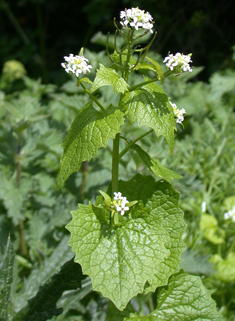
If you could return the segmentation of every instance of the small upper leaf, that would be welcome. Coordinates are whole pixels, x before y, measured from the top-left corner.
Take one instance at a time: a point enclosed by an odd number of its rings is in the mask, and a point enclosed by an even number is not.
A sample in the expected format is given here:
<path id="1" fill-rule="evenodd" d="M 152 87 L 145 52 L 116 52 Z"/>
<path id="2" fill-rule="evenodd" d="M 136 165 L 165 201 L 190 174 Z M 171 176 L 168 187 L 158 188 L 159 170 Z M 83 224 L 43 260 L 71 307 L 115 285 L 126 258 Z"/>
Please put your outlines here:
<path id="1" fill-rule="evenodd" d="M 117 133 L 120 132 L 120 127 L 124 122 L 124 113 L 111 105 L 106 111 L 99 112 L 89 103 L 80 110 L 71 127 L 63 143 L 64 151 L 60 164 L 61 166 L 60 173 L 58 179 L 58 188 L 60 188 L 68 177 L 74 172 L 79 171 L 82 161 L 89 161 L 93 155 L 95 155 L 98 149 L 105 146 L 110 138 L 114 138 Z"/>
<path id="2" fill-rule="evenodd" d="M 97 73 L 93 83 L 90 91 L 93 92 L 99 88 L 103 86 L 113 86 L 114 90 L 118 93 L 123 93 L 127 90 L 129 86 L 123 78 L 119 76 L 117 72 L 113 69 L 109 68 L 107 68 L 101 64 L 100 65 L 100 69 L 97 70 Z"/>
<path id="3" fill-rule="evenodd" d="M 138 89 L 125 93 L 125 94 L 122 100 L 122 106 L 126 111 L 129 118 L 132 123 L 136 121 L 139 123 L 139 126 L 146 126 L 152 128 L 155 132 L 157 136 L 162 135 L 167 140 L 171 153 L 173 153 L 174 145 L 174 139 L 175 121 L 174 116 L 173 109 L 169 102 L 168 98 L 164 91 L 155 83 L 151 83 L 144 86 L 140 89 Z"/>

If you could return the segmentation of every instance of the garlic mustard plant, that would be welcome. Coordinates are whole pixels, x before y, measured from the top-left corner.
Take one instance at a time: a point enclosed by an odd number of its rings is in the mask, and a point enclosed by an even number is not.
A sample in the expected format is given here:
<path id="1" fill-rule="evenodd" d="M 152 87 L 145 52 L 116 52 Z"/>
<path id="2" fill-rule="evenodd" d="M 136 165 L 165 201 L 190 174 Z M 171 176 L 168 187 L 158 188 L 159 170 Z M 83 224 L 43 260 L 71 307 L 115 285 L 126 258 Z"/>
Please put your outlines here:
<path id="1" fill-rule="evenodd" d="M 130 8 L 120 12 L 120 27 L 114 22 L 116 29 L 113 45 L 109 46 L 109 34 L 106 47 L 109 62 L 106 66 L 100 63 L 94 78 L 90 77 L 80 78 L 80 74 L 88 73 L 91 67 L 84 55 L 65 57 L 65 61 L 62 65 L 66 72 L 72 72 L 77 78 L 76 86 L 81 86 L 90 101 L 79 110 L 63 142 L 64 151 L 61 159 L 58 185 L 59 189 L 71 174 L 80 170 L 82 162 L 91 160 L 100 148 L 106 148 L 108 141 L 112 139 L 112 164 L 110 170 L 110 182 L 106 191 L 101 190 L 95 201 L 88 204 L 79 204 L 79 208 L 71 212 L 72 220 L 65 226 L 71 233 L 69 244 L 75 254 L 75 262 L 81 265 L 83 273 L 91 278 L 93 290 L 101 293 L 105 297 L 112 301 L 114 305 L 110 305 L 110 320 L 133 321 L 142 318 L 132 307 L 131 299 L 139 294 L 146 295 L 155 292 L 154 301 L 157 296 L 157 304 L 152 304 L 151 314 L 145 316 L 145 320 L 204 320 L 223 321 L 208 290 L 204 287 L 200 278 L 188 274 L 179 269 L 181 257 L 186 247 L 182 239 L 186 226 L 183 217 L 183 212 L 178 206 L 179 194 L 171 184 L 171 180 L 181 178 L 181 176 L 168 169 L 157 159 L 152 158 L 141 146 L 141 140 L 151 133 L 157 137 L 163 136 L 168 144 L 170 153 L 174 152 L 174 139 L 177 123 L 182 123 L 186 112 L 170 102 L 168 94 L 160 87 L 165 78 L 186 71 L 192 71 L 190 65 L 191 55 L 186 56 L 178 53 L 165 58 L 167 70 L 163 70 L 158 62 L 147 56 L 156 35 L 156 31 L 148 44 L 141 48 L 141 37 L 153 32 L 153 18 L 149 13 L 137 8 Z M 121 180 L 119 175 L 121 159 L 127 152 L 132 156 L 134 152 L 149 172 L 149 176 L 138 173 L 128 180 Z M 128 138 L 126 134 L 127 119 L 130 126 L 134 123 L 143 128 L 143 133 L 138 137 L 132 127 L 128 127 Z M 112 102 L 105 90 L 108 86 L 113 91 Z M 123 47 L 118 46 L 117 37 L 123 37 Z M 100 88 L 105 96 L 100 98 Z M 130 141 L 129 134 L 135 136 Z M 140 45 L 135 44 L 139 38 Z M 112 53 L 108 48 L 114 48 Z M 139 28 L 145 32 L 138 32 Z"/>

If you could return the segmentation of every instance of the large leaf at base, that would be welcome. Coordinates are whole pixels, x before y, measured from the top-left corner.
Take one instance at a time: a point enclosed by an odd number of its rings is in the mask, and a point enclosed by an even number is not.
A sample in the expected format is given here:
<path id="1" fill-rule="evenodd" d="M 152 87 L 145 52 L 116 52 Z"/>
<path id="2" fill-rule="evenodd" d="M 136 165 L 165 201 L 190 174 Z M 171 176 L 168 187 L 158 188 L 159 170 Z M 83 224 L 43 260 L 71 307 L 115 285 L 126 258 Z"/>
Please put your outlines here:
<path id="1" fill-rule="evenodd" d="M 118 93 L 123 93 L 127 90 L 129 86 L 123 78 L 119 76 L 117 72 L 113 69 L 109 68 L 107 68 L 101 64 L 100 65 L 100 69 L 97 70 L 97 72 L 96 77 L 90 90 L 92 92 L 103 86 L 113 86 L 114 90 Z"/>
<path id="2" fill-rule="evenodd" d="M 106 111 L 98 112 L 90 103 L 85 106 L 79 112 L 72 125 L 63 143 L 64 151 L 60 164 L 61 166 L 60 173 L 58 179 L 58 188 L 60 188 L 68 177 L 74 172 L 79 171 L 82 161 L 89 161 L 96 153 L 98 149 L 105 146 L 110 138 L 114 138 L 116 134 L 120 132 L 120 127 L 124 122 L 124 114 L 118 109 L 112 106 L 110 106 Z"/>
<path id="3" fill-rule="evenodd" d="M 222 321 L 223 319 L 222 315 L 217 311 L 215 302 L 211 299 L 210 291 L 206 289 L 201 280 L 200 277 L 187 274 L 186 272 L 181 271 L 170 278 L 168 286 L 160 290 L 157 299 L 157 309 L 147 316 L 140 316 L 135 313 L 129 313 L 130 309 L 126 311 L 126 317 L 120 318 L 119 321 L 190 321 L 194 320 L 201 321 Z M 110 317 L 108 321 L 114 321 L 114 318 Z"/>
<path id="4" fill-rule="evenodd" d="M 132 208 L 131 215 L 120 216 L 120 226 L 111 226 L 109 222 L 109 212 L 102 206 L 95 206 L 90 203 L 87 207 L 81 204 L 78 210 L 72 212 L 73 219 L 66 227 L 71 233 L 69 244 L 76 254 L 75 261 L 81 264 L 84 273 L 91 277 L 94 290 L 99 291 L 114 302 L 118 309 L 123 310 L 131 298 L 139 293 L 154 291 L 156 287 L 166 285 L 170 276 L 179 270 L 180 255 L 186 247 L 180 239 L 185 228 L 182 211 L 178 207 L 178 194 L 169 183 L 163 181 L 155 182 L 151 176 L 144 177 L 139 174 L 127 182 L 119 181 L 119 190 L 130 202 L 138 199 L 138 204 Z"/>
<path id="5" fill-rule="evenodd" d="M 138 122 L 139 126 L 146 126 L 152 128 L 155 132 L 157 136 L 163 135 L 168 143 L 171 153 L 173 153 L 174 145 L 174 139 L 175 121 L 172 107 L 169 102 L 167 96 L 160 86 L 155 83 L 151 83 L 144 86 L 140 89 L 137 89 L 126 93 L 122 101 L 122 105 L 127 112 L 128 117 L 132 123 L 136 121 Z"/>

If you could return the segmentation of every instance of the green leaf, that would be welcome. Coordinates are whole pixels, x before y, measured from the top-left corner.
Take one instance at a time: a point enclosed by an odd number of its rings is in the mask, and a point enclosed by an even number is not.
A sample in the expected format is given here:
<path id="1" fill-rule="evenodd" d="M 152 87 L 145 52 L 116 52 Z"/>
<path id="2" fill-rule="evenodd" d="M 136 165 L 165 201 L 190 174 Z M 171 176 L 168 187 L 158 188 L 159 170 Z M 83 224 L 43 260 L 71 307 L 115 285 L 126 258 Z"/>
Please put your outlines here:
<path id="1" fill-rule="evenodd" d="M 231 196 L 227 198 L 226 198 L 224 202 L 224 205 L 227 211 L 229 211 L 233 209 L 234 206 L 235 208 L 235 196 Z"/>
<path id="2" fill-rule="evenodd" d="M 154 66 L 150 64 L 147 62 L 143 62 L 138 64 L 137 65 L 134 69 L 134 70 L 145 69 L 151 70 L 155 72 L 155 70 Z"/>
<path id="3" fill-rule="evenodd" d="M 160 290 L 157 300 L 157 309 L 147 316 L 140 317 L 136 314 L 131 315 L 123 319 L 123 321 L 190 321 L 194 320 L 203 321 L 223 321 L 222 315 L 217 311 L 215 302 L 211 299 L 210 291 L 206 289 L 199 276 L 192 276 L 181 270 L 180 272 L 172 276 L 167 287 Z"/>
<path id="4" fill-rule="evenodd" d="M 121 57 L 120 56 L 120 54 L 116 51 L 115 50 L 111 56 L 114 62 L 118 65 L 120 64 L 120 58 L 121 58 L 121 63 L 123 66 L 126 63 L 128 55 L 128 51 L 127 49 L 123 51 L 122 52 Z M 136 61 L 133 56 L 130 56 L 129 59 L 128 65 L 131 67 L 132 66 L 136 64 Z"/>
<path id="5" fill-rule="evenodd" d="M 122 103 L 123 107 L 126 111 L 131 123 L 138 122 L 139 126 L 146 126 L 152 128 L 155 132 L 157 136 L 162 135 L 167 140 L 171 153 L 173 153 L 174 145 L 174 139 L 175 121 L 172 107 L 169 102 L 167 96 L 163 90 L 155 83 L 151 83 L 144 86 L 140 89 L 134 90 L 125 94 L 124 98 L 122 99 Z"/>
<path id="6" fill-rule="evenodd" d="M 215 266 L 217 272 L 216 273 L 216 277 L 220 280 L 224 282 L 234 282 L 235 280 L 235 254 L 234 252 L 230 252 L 226 258 L 227 259 L 223 259 L 219 260 L 218 261 Z"/>
<path id="7" fill-rule="evenodd" d="M 151 70 L 156 73 L 157 73 L 157 76 L 160 81 L 162 80 L 162 70 L 159 64 L 154 60 L 150 58 L 146 57 L 151 63 L 151 64 L 147 62 L 143 62 L 139 64 L 137 64 L 137 66 L 133 69 L 137 70 L 142 69 L 147 69 Z"/>
<path id="8" fill-rule="evenodd" d="M 148 57 L 146 57 L 153 65 L 154 68 L 157 73 L 159 81 L 160 80 L 162 79 L 162 70 L 159 64 L 154 60 Z"/>
<path id="9" fill-rule="evenodd" d="M 176 179 L 181 179 L 184 178 L 180 175 L 172 171 L 161 164 L 159 160 L 151 158 L 148 153 L 146 153 L 138 144 L 134 144 L 130 147 L 133 149 L 134 149 L 145 164 L 157 177 L 162 178 L 170 182 L 171 180 Z"/>
<path id="10" fill-rule="evenodd" d="M 8 217 L 12 218 L 14 224 L 16 225 L 18 224 L 20 219 L 25 219 L 23 211 L 24 207 L 24 202 L 28 197 L 28 192 L 32 190 L 32 186 L 33 182 L 31 178 L 30 179 L 26 177 L 22 178 L 21 180 L 21 184 L 18 186 L 16 186 L 15 178 L 11 177 L 11 178 L 7 177 L 4 173 L 0 173 L 0 199 L 3 199 L 4 206 L 5 206 L 8 212 Z"/>
<path id="11" fill-rule="evenodd" d="M 124 321 L 122 320 L 126 317 L 129 317 L 131 314 L 132 313 L 136 312 L 135 311 L 131 304 L 128 304 L 126 308 L 122 311 L 118 310 L 112 302 L 110 302 L 108 308 L 108 312 L 107 321 Z"/>
<path id="12" fill-rule="evenodd" d="M 78 87 L 81 83 L 85 82 L 86 83 L 92 84 L 92 82 L 88 77 L 84 77 L 80 79 L 77 79 L 76 87 L 77 86 Z"/>
<path id="13" fill-rule="evenodd" d="M 114 138 L 116 134 L 120 132 L 120 127 L 124 122 L 124 113 L 111 105 L 107 110 L 100 112 L 95 109 L 89 102 L 78 113 L 63 143 L 64 151 L 60 164 L 61 167 L 58 179 L 58 188 L 60 188 L 68 177 L 74 172 L 79 171 L 82 161 L 89 161 L 96 153 L 99 148 L 105 147 L 109 139 Z"/>
<path id="14" fill-rule="evenodd" d="M 154 291 L 156 287 L 166 285 L 169 277 L 179 269 L 180 256 L 185 248 L 184 243 L 180 240 L 185 227 L 182 211 L 178 207 L 178 194 L 169 183 L 163 181 L 155 182 L 151 176 L 144 177 L 139 174 L 127 182 L 119 181 L 119 191 L 131 202 L 138 199 L 138 203 L 130 211 L 130 215 L 120 216 L 120 225 L 111 227 L 109 220 L 110 213 L 103 206 L 85 205 L 80 204 L 79 210 L 72 212 L 73 219 L 66 227 L 71 233 L 69 244 L 76 254 L 75 261 L 82 265 L 83 272 L 91 277 L 93 289 L 100 292 L 114 302 L 118 309 L 123 310 L 131 298 L 139 293 Z"/>
<path id="15" fill-rule="evenodd" d="M 200 274 L 209 275 L 215 272 L 215 271 L 212 264 L 209 260 L 207 256 L 200 255 L 193 251 L 187 250 L 182 254 L 181 258 L 181 262 L 180 267 L 181 268 L 189 273 L 196 274 Z"/>
<path id="16" fill-rule="evenodd" d="M 8 237 L 8 239 L 5 258 L 0 273 L 0 318 L 2 318 L 8 320 L 9 316 L 8 309 L 10 294 L 11 290 L 11 286 L 13 279 L 14 254 L 14 251 L 12 243 L 10 239 L 10 237 Z"/>
<path id="17" fill-rule="evenodd" d="M 161 290 L 158 297 L 157 307 L 156 311 L 151 314 L 157 318 L 157 320 L 172 321 L 189 321 L 194 320 L 207 321 L 211 320 L 216 321 L 222 321 L 223 319 L 222 315 L 217 311 L 215 302 L 211 299 L 210 291 L 206 289 L 202 282 L 200 277 L 187 274 L 186 272 L 180 271 L 180 272 L 172 276 L 169 283 L 167 287 Z"/>
<path id="18" fill-rule="evenodd" d="M 99 191 L 103 197 L 104 199 L 105 206 L 108 210 L 109 209 L 111 205 L 111 201 L 112 201 L 110 196 L 106 193 L 100 190 Z"/>
<path id="19" fill-rule="evenodd" d="M 225 232 L 224 230 L 218 227 L 218 222 L 216 218 L 215 217 L 208 214 L 204 214 L 201 216 L 200 223 L 200 229 L 203 233 L 203 236 L 211 242 L 215 244 L 220 244 L 224 242 Z"/>
<path id="20" fill-rule="evenodd" d="M 12 301 L 14 305 L 15 310 L 18 311 L 22 309 L 27 303 L 27 301 L 36 295 L 40 285 L 44 283 L 55 274 L 58 273 L 59 269 L 68 261 L 73 257 L 73 253 L 68 247 L 67 242 L 68 244 L 68 238 L 66 235 L 54 249 L 52 254 L 48 257 L 45 258 L 44 262 L 37 267 L 34 266 L 34 268 L 28 277 L 24 281 L 22 288 L 18 291 L 16 293 L 12 291 Z"/>
<path id="21" fill-rule="evenodd" d="M 129 86 L 123 78 L 119 76 L 117 72 L 113 69 L 109 68 L 107 68 L 101 64 L 100 65 L 100 69 L 97 70 L 97 73 L 92 86 L 90 92 L 93 92 L 99 88 L 103 86 L 113 86 L 114 90 L 118 93 L 122 93 L 126 92 Z"/>
<path id="22" fill-rule="evenodd" d="M 80 266 L 74 263 L 73 258 L 71 260 L 65 263 L 61 269 L 59 273 L 56 274 L 50 279 L 42 286 L 40 286 L 39 290 L 36 296 L 30 300 L 28 302 L 27 306 L 22 309 L 14 316 L 13 321 L 42 321 L 47 320 L 51 318 L 55 315 L 58 315 L 62 313 L 62 309 L 58 309 L 56 306 L 57 301 L 65 290 L 69 290 L 74 289 L 81 287 L 81 281 L 84 277 Z"/>

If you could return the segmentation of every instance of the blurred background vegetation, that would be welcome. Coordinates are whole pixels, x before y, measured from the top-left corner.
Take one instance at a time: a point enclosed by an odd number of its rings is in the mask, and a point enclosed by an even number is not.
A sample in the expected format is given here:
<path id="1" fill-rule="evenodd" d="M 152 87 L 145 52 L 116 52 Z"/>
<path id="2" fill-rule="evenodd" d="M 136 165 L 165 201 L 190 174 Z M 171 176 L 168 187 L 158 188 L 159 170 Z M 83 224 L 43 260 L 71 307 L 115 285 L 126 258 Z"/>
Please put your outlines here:
<path id="1" fill-rule="evenodd" d="M 29 76 L 35 78 L 41 77 L 44 83 L 51 82 L 55 84 L 62 84 L 67 76 L 60 67 L 63 57 L 71 53 L 77 54 L 82 46 L 91 50 L 100 51 L 99 46 L 92 43 L 92 39 L 96 32 L 101 31 L 105 34 L 109 31 L 114 32 L 113 18 L 116 17 L 119 21 L 119 12 L 125 8 L 138 6 L 142 9 L 150 12 L 155 22 L 155 29 L 159 33 L 152 49 L 165 57 L 169 50 L 173 53 L 180 51 L 186 54 L 192 52 L 194 65 L 205 67 L 204 71 L 198 76 L 200 80 L 207 81 L 209 77 L 215 70 L 224 69 L 231 65 L 232 52 L 231 48 L 235 44 L 234 17 L 235 6 L 233 0 L 221 0 L 217 1 L 207 0 L 137 0 L 103 0 L 77 1 L 69 0 L 65 1 L 49 0 L 13 0 L 9 1 L 0 0 L 0 69 L 7 60 L 15 59 L 21 61 L 25 66 Z"/>

